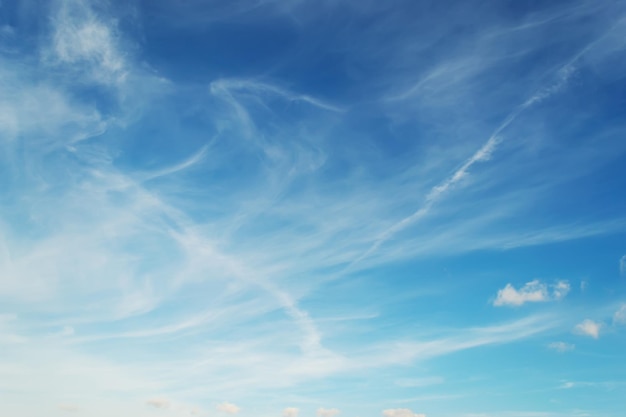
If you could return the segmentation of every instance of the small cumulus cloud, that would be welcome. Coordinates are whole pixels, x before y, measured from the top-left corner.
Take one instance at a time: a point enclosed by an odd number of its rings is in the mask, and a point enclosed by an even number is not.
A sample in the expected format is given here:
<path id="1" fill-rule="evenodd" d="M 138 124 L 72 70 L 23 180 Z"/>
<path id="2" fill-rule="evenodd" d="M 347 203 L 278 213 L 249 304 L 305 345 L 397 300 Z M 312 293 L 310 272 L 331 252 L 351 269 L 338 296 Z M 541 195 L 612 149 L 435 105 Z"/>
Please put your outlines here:
<path id="1" fill-rule="evenodd" d="M 552 286 L 552 295 L 553 299 L 558 300 L 563 299 L 570 291 L 571 287 L 568 281 L 565 280 L 561 280 Z"/>
<path id="2" fill-rule="evenodd" d="M 283 412 L 283 417 L 298 417 L 299 411 L 299 409 L 298 408 L 290 407 L 289 408 L 285 408 Z"/>
<path id="3" fill-rule="evenodd" d="M 613 320 L 614 324 L 619 324 L 626 325 L 626 303 L 622 304 L 620 308 L 616 311 L 613 317 Z"/>
<path id="4" fill-rule="evenodd" d="M 426 417 L 426 415 L 424 414 L 419 413 L 414 413 L 412 410 L 408 409 L 402 409 L 398 408 L 400 409 L 391 409 L 383 410 L 382 414 L 383 414 L 384 417 Z"/>
<path id="5" fill-rule="evenodd" d="M 335 408 L 330 409 L 320 408 L 317 411 L 317 416 L 320 417 L 333 417 L 340 413 L 340 410 L 339 410 Z"/>
<path id="6" fill-rule="evenodd" d="M 568 343 L 564 342 L 553 342 L 548 345 L 548 349 L 554 350 L 560 353 L 564 353 L 575 349 L 575 345 L 573 344 Z"/>
<path id="7" fill-rule="evenodd" d="M 219 411 L 230 414 L 235 414 L 239 412 L 241 408 L 234 404 L 226 402 L 216 405 L 216 409 Z"/>
<path id="8" fill-rule="evenodd" d="M 623 255 L 620 259 L 619 264 L 620 272 L 622 275 L 626 275 L 626 255 Z"/>
<path id="9" fill-rule="evenodd" d="M 497 296 L 493 304 L 495 306 L 520 306 L 529 302 L 544 302 L 563 299 L 569 292 L 571 288 L 569 282 L 565 280 L 561 280 L 552 285 L 548 285 L 538 280 L 534 280 L 526 283 L 521 289 L 516 289 L 513 285 L 509 283 L 502 289 L 498 291 Z"/>
<path id="10" fill-rule="evenodd" d="M 589 336 L 595 339 L 599 339 L 600 331 L 602 324 L 589 319 L 587 319 L 575 326 L 575 332 L 579 334 Z"/>
<path id="11" fill-rule="evenodd" d="M 171 404 L 169 400 L 164 398 L 153 398 L 146 401 L 146 404 L 153 407 L 161 409 L 165 409 L 169 408 Z"/>

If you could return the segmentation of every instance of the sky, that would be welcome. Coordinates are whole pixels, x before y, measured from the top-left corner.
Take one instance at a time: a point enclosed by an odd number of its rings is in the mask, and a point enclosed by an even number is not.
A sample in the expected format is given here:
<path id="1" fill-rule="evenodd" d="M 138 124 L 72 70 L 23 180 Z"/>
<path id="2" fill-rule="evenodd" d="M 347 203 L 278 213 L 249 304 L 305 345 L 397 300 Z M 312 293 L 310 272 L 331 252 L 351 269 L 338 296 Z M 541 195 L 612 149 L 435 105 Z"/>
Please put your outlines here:
<path id="1" fill-rule="evenodd" d="M 0 0 L 0 415 L 16 417 L 194 417 L 622 417 L 626 386 L 626 4 L 618 0 L 462 0 L 130 0 Z"/>

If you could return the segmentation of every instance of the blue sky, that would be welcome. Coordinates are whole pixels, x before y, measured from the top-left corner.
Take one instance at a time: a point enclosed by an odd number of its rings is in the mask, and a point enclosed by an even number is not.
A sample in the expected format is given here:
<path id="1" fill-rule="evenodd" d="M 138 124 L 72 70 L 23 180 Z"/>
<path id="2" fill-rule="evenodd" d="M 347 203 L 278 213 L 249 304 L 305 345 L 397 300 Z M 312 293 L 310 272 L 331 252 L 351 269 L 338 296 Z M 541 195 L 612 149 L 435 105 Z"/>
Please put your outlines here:
<path id="1" fill-rule="evenodd" d="M 137 0 L 132 2 L 1 0 L 0 11 L 0 415 L 19 417 L 59 416 L 450 417 L 622 417 L 626 380 L 626 4 L 616 0 L 531 1 L 215 0 Z"/>

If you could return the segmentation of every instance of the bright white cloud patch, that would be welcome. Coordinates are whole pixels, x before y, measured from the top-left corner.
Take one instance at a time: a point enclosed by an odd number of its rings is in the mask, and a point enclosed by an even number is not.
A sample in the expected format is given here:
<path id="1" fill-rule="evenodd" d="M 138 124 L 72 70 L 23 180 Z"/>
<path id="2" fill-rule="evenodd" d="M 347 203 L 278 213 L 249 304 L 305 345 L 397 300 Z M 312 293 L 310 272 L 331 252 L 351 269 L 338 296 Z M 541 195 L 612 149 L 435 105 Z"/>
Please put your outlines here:
<path id="1" fill-rule="evenodd" d="M 626 304 L 622 304 L 618 310 L 615 313 L 613 317 L 613 322 L 616 324 L 625 324 L 626 326 Z"/>
<path id="2" fill-rule="evenodd" d="M 289 408 L 285 408 L 283 412 L 283 417 L 298 417 L 299 411 L 299 409 L 298 408 L 290 407 Z"/>
<path id="3" fill-rule="evenodd" d="M 576 333 L 589 336 L 597 340 L 599 337 L 602 324 L 589 319 L 587 319 L 582 322 L 578 324 L 575 328 Z"/>
<path id="4" fill-rule="evenodd" d="M 241 408 L 234 404 L 226 402 L 220 404 L 215 408 L 219 411 L 224 412 L 230 414 L 235 414 L 239 412 Z"/>
<path id="5" fill-rule="evenodd" d="M 575 345 L 569 343 L 563 342 L 553 342 L 548 345 L 548 348 L 556 351 L 560 353 L 571 351 L 575 349 Z"/>
<path id="6" fill-rule="evenodd" d="M 555 300 L 559 300 L 565 297 L 569 292 L 571 288 L 568 281 L 562 280 L 554 284 L 549 286 L 539 280 L 534 280 L 526 283 L 521 289 L 516 289 L 513 285 L 509 283 L 502 289 L 498 291 L 497 296 L 494 302 L 494 306 L 520 306 L 529 302 L 545 302 Z"/>
<path id="7" fill-rule="evenodd" d="M 397 408 L 399 409 L 388 409 L 383 411 L 382 413 L 384 417 L 426 417 L 426 415 L 421 413 L 414 413 L 412 410 L 408 409 L 403 409 Z"/>
<path id="8" fill-rule="evenodd" d="M 340 413 L 340 410 L 339 410 L 335 408 L 330 409 L 320 408 L 317 411 L 317 416 L 320 417 L 333 417 Z"/>

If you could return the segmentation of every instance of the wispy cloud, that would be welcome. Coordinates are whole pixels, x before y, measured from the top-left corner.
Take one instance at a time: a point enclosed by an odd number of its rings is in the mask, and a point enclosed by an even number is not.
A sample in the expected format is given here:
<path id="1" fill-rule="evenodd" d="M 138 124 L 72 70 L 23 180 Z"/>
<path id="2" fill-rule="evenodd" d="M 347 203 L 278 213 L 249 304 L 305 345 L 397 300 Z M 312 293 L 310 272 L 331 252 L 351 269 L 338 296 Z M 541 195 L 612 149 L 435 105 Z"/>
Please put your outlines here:
<path id="1" fill-rule="evenodd" d="M 553 342 L 549 344 L 548 343 L 548 348 L 555 351 L 560 353 L 564 353 L 575 349 L 575 345 L 573 344 L 568 343 L 564 342 Z"/>
<path id="2" fill-rule="evenodd" d="M 613 318 L 613 322 L 616 324 L 626 324 L 626 304 L 622 304 L 618 310 L 614 313 Z"/>
<path id="3" fill-rule="evenodd" d="M 81 400 L 79 414 L 96 408 L 104 414 L 145 416 L 161 412 L 184 416 L 205 409 L 233 414 L 247 410 L 270 414 L 257 403 L 266 401 L 287 417 L 314 412 L 319 404 L 334 404 L 319 415 L 355 414 L 351 380 L 368 381 L 362 392 L 373 409 L 399 417 L 422 415 L 379 401 L 391 391 L 415 387 L 429 391 L 420 398 L 460 398 L 444 391 L 465 369 L 451 370 L 433 358 L 449 355 L 460 361 L 473 350 L 507 344 L 556 336 L 569 323 L 568 311 L 555 308 L 552 315 L 524 315 L 524 309 L 511 309 L 505 322 L 460 307 L 484 304 L 484 295 L 495 288 L 486 275 L 515 276 L 499 257 L 520 254 L 516 249 L 624 232 L 626 221 L 618 209 L 598 218 L 589 179 L 614 199 L 618 180 L 596 181 L 607 162 L 620 167 L 625 128 L 619 118 L 604 120 L 587 90 L 614 88 L 622 67 L 610 63 L 623 45 L 620 29 L 600 6 L 582 2 L 506 18 L 500 9 L 477 14 L 460 3 L 441 8 L 362 1 L 322 2 L 189 2 L 181 6 L 161 0 L 129 6 L 68 0 L 38 9 L 0 6 L 0 277 L 0 346 L 0 390 L 11 397 L 0 406 L 0 415 L 48 415 L 69 392 Z M 569 281 L 535 282 L 509 284 L 499 290 L 493 305 L 510 306 L 564 299 L 570 291 Z M 461 257 L 467 267 L 462 276 L 473 285 L 460 302 L 452 299 L 464 290 L 455 268 Z M 601 324 L 589 320 L 578 332 L 598 338 Z M 268 68 L 251 56 L 281 54 Z M 556 255 L 549 270 L 570 273 Z M 429 363 L 428 373 L 413 373 L 413 365 Z M 548 347 L 560 351 L 572 345 L 557 341 Z M 587 22 L 569 36 L 578 18 Z M 36 404 L 23 404 L 22 398 L 41 398 Z M 621 308 L 612 319 L 622 323 Z M 585 117 L 598 121 L 584 126 Z"/>
<path id="4" fill-rule="evenodd" d="M 54 29 L 52 40 L 52 48 L 45 58 L 74 70 L 80 68 L 84 70 L 86 75 L 97 82 L 105 84 L 116 84 L 124 81 L 128 70 L 126 62 L 117 45 L 119 41 L 119 36 L 111 22 L 106 22 L 91 9 L 89 2 L 77 0 L 64 0 L 57 3 L 60 5 L 57 12 L 52 21 Z"/>

